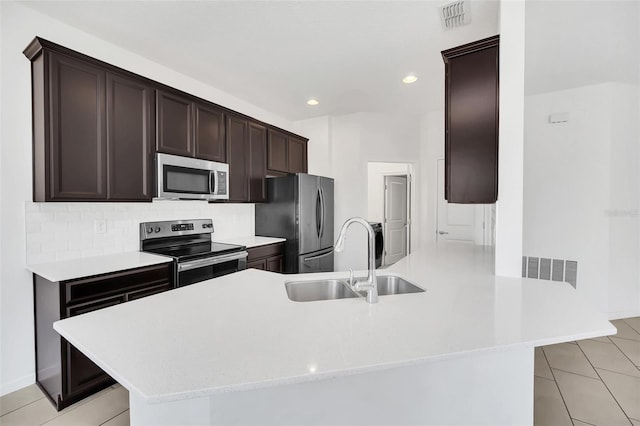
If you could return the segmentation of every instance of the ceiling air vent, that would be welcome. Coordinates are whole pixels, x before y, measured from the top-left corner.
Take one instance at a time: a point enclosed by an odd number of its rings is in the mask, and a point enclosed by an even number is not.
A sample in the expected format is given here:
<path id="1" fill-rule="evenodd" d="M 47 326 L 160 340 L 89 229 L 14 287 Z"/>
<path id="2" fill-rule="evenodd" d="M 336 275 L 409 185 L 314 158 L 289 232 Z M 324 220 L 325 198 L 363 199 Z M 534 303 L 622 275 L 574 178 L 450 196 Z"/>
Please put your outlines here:
<path id="1" fill-rule="evenodd" d="M 464 25 L 469 24 L 471 19 L 470 12 L 470 8 L 468 4 L 465 4 L 465 0 L 459 0 L 445 5 L 441 7 L 440 14 L 442 24 L 445 30 L 452 29 Z"/>

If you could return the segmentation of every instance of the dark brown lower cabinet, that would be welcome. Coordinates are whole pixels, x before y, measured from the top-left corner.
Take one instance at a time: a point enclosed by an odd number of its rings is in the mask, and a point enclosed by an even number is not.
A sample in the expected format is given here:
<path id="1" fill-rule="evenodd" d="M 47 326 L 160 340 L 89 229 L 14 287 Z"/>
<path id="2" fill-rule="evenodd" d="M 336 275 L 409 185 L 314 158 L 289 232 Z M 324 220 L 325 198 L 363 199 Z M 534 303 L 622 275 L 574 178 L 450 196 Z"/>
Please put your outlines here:
<path id="1" fill-rule="evenodd" d="M 250 268 L 282 273 L 284 272 L 284 261 L 285 247 L 284 242 L 266 245 L 246 249 L 248 253 L 247 263 L 247 267 Z"/>
<path id="2" fill-rule="evenodd" d="M 171 289 L 173 272 L 171 263 L 158 265 L 67 281 L 53 282 L 34 274 L 34 298 L 36 350 L 36 381 L 39 386 L 51 400 L 58 411 L 114 383 L 113 379 L 88 358 L 53 330 L 52 323 L 58 320 L 86 313 Z"/>

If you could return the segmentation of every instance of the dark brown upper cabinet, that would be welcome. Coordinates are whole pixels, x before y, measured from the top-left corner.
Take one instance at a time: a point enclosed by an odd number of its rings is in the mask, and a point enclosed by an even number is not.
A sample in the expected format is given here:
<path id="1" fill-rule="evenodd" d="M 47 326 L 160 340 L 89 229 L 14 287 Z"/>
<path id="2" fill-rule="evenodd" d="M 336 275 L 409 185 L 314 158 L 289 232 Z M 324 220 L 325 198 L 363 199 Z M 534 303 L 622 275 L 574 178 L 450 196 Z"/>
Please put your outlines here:
<path id="1" fill-rule="evenodd" d="M 195 157 L 213 161 L 226 162 L 226 150 L 225 129 L 224 114 L 222 110 L 211 106 L 196 102 L 194 105 L 194 113 Z"/>
<path id="2" fill-rule="evenodd" d="M 267 144 L 267 131 L 265 127 L 256 123 L 249 122 L 248 146 L 249 150 L 248 184 L 249 186 L 249 202 L 267 202 L 266 183 L 266 166 Z"/>
<path id="3" fill-rule="evenodd" d="M 267 174 L 279 175 L 289 173 L 307 173 L 307 140 L 276 130 L 270 129 L 268 133 L 267 154 Z"/>
<path id="4" fill-rule="evenodd" d="M 287 160 L 289 173 L 307 173 L 307 140 L 302 139 L 291 136 L 288 139 L 288 151 Z"/>
<path id="5" fill-rule="evenodd" d="M 32 63 L 33 151 L 33 201 L 152 201 L 155 174 L 154 154 L 160 152 L 228 163 L 230 167 L 230 202 L 266 202 L 266 175 L 307 172 L 307 139 L 186 93 L 40 38 L 36 37 L 23 52 Z"/>
<path id="6" fill-rule="evenodd" d="M 228 161 L 230 173 L 229 185 L 230 187 L 229 200 L 239 202 L 266 202 L 266 149 L 267 131 L 265 127 L 241 116 L 227 115 L 227 135 Z"/>
<path id="7" fill-rule="evenodd" d="M 151 191 L 153 183 L 153 141 L 155 137 L 155 117 L 154 112 L 155 96 L 154 89 L 144 82 L 109 72 L 107 76 L 107 102 L 108 192 L 110 200 L 131 201 L 150 200 L 153 195 Z"/>
<path id="8" fill-rule="evenodd" d="M 171 91 L 158 90 L 157 99 L 157 151 L 170 154 L 192 157 L 221 162 L 226 162 L 226 148 L 224 114 L 223 110 L 213 105 L 184 94 Z"/>
<path id="9" fill-rule="evenodd" d="M 483 204 L 496 202 L 498 194 L 498 130 L 499 108 L 499 36 L 495 36 L 443 51 L 442 55 L 445 63 L 445 198 L 449 203 Z"/>
<path id="10" fill-rule="evenodd" d="M 192 157 L 194 155 L 193 140 L 193 103 L 190 99 L 168 92 L 157 90 L 157 151 L 169 154 L 188 156 Z"/>
<path id="11" fill-rule="evenodd" d="M 248 123 L 246 119 L 238 116 L 228 115 L 226 123 L 227 133 L 227 142 L 228 154 L 227 158 L 229 166 L 229 201 L 248 201 L 249 196 L 248 185 L 248 165 L 246 152 L 248 151 Z"/>
<path id="12" fill-rule="evenodd" d="M 23 52 L 32 62 L 33 150 L 33 201 L 151 201 L 150 165 L 154 123 L 154 91 L 146 82 L 126 73 L 119 73 L 105 68 L 97 61 L 87 60 L 84 56 L 37 37 Z"/>

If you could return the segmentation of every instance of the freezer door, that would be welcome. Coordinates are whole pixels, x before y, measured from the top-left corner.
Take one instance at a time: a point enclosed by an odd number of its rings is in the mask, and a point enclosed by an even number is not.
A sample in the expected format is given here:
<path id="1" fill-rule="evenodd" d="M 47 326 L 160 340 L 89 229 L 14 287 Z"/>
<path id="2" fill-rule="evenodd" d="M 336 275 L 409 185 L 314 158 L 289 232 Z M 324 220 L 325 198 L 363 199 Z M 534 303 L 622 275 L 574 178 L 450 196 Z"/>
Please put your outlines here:
<path id="1" fill-rule="evenodd" d="M 313 253 L 298 256 L 298 273 L 330 272 L 334 271 L 333 247 Z"/>
<path id="2" fill-rule="evenodd" d="M 320 230 L 322 212 L 321 207 L 321 191 L 319 187 L 319 177 L 306 174 L 298 174 L 297 197 L 298 204 L 297 209 L 299 248 L 298 253 L 305 254 L 321 250 L 320 239 L 321 228 Z"/>
<path id="3" fill-rule="evenodd" d="M 334 242 L 334 182 L 333 178 L 321 177 L 319 179 L 319 187 L 321 196 L 322 212 L 320 243 L 320 249 L 322 249 L 333 246 Z"/>

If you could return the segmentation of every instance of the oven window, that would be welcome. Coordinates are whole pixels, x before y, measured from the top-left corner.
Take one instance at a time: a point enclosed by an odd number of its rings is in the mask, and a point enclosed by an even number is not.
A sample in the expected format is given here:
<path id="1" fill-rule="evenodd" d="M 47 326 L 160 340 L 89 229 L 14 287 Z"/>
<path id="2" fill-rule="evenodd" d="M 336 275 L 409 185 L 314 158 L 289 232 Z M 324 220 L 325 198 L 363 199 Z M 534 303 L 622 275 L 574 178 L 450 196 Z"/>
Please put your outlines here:
<path id="1" fill-rule="evenodd" d="M 231 261 L 189 270 L 180 272 L 178 276 L 178 286 L 183 286 L 229 274 L 238 271 L 241 266 L 238 260 Z"/>
<path id="2" fill-rule="evenodd" d="M 210 171 L 169 165 L 168 165 L 164 165 L 163 169 L 164 177 L 164 192 L 210 194 L 209 186 Z"/>

